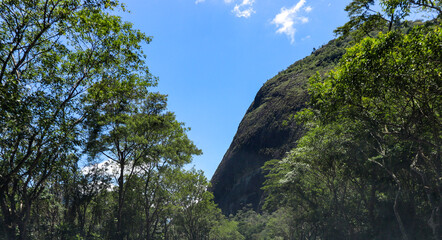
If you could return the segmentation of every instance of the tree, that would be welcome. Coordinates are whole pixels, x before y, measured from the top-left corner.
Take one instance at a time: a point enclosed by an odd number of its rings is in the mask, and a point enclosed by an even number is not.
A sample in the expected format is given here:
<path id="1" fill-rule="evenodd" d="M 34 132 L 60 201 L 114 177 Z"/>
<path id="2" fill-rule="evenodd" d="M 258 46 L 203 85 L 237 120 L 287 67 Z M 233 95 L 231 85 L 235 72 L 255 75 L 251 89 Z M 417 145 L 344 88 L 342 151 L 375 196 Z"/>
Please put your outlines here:
<path id="1" fill-rule="evenodd" d="M 244 236 L 239 233 L 238 228 L 238 222 L 231 220 L 227 219 L 223 216 L 222 215 L 220 219 L 219 219 L 217 224 L 211 229 L 210 234 L 211 239 L 222 240 L 245 240 Z"/>
<path id="2" fill-rule="evenodd" d="M 127 234 L 123 230 L 124 221 L 123 214 L 128 187 L 127 183 L 135 176 L 144 177 L 146 184 L 144 190 L 146 201 L 151 201 L 151 196 L 155 197 L 155 191 L 160 185 L 157 174 L 165 168 L 181 167 L 185 164 L 190 162 L 193 154 L 199 154 L 200 150 L 187 138 L 183 124 L 176 121 L 174 114 L 166 111 L 166 97 L 160 94 L 149 92 L 147 88 L 154 84 L 149 78 L 143 79 L 136 75 L 127 75 L 124 70 L 91 87 L 86 101 L 90 109 L 86 124 L 89 131 L 87 150 L 92 158 L 106 159 L 115 163 L 117 167 L 116 181 L 118 189 L 118 203 L 116 213 L 117 224 L 116 229 L 118 238 L 122 239 Z M 146 220 L 148 232 L 151 232 L 151 215 L 147 211 Z"/>
<path id="3" fill-rule="evenodd" d="M 259 214 L 252 209 L 245 208 L 238 211 L 235 216 L 231 217 L 233 221 L 238 222 L 238 231 L 243 235 L 246 240 L 260 239 L 262 233 L 265 229 L 266 223 L 268 222 L 269 218 L 268 214 L 266 213 Z"/>
<path id="4" fill-rule="evenodd" d="M 321 122 L 328 123 L 349 119 L 361 123 L 363 129 L 367 130 L 369 134 L 367 141 L 371 141 L 373 153 L 366 156 L 367 160 L 388 173 L 397 185 L 394 207 L 395 214 L 404 239 L 408 238 L 407 234 L 398 210 L 398 200 L 407 183 L 411 180 L 418 191 L 426 193 L 428 207 L 425 214 L 428 218 L 428 225 L 431 229 L 433 238 L 437 239 L 441 234 L 439 225 L 442 220 L 439 210 L 442 202 L 440 175 L 441 171 L 440 147 L 441 139 L 440 133 L 441 129 L 440 108 L 441 99 L 440 78 L 442 74 L 441 69 L 441 28 L 437 24 L 432 27 L 415 27 L 406 35 L 396 32 L 381 34 L 376 39 L 370 38 L 365 39 L 348 50 L 337 70 L 331 73 L 329 77 L 323 79 L 318 76 L 312 79 L 311 84 L 312 104 L 314 109 L 318 109 Z"/>
<path id="5" fill-rule="evenodd" d="M 176 174 L 176 192 L 174 193 L 175 199 L 175 212 L 172 221 L 178 233 L 182 233 L 179 237 L 191 240 L 204 239 L 210 239 L 210 230 L 216 226 L 217 222 L 221 215 L 221 210 L 217 208 L 215 203 L 213 201 L 213 194 L 207 190 L 209 183 L 201 171 L 196 171 L 193 169 L 189 171 L 183 171 L 179 174 Z"/>
<path id="6" fill-rule="evenodd" d="M 184 165 L 190 163 L 193 155 L 202 153 L 187 137 L 187 129 L 166 107 L 166 96 L 150 91 L 156 84 L 156 79 L 150 75 L 141 45 L 150 42 L 151 38 L 132 28 L 132 25 L 111 14 L 114 9 L 125 9 L 115 0 L 41 0 L 31 1 L 7 0 L 0 3 L 0 221 L 2 226 L 0 238 L 15 239 L 43 238 L 48 239 L 124 239 L 155 239 L 170 236 L 174 229 L 182 230 L 176 235 L 197 238 L 210 235 L 210 231 L 221 217 L 221 213 L 212 200 L 213 196 L 206 190 L 208 182 L 200 172 L 182 170 Z M 108 170 L 100 168 L 103 164 L 94 164 L 80 170 L 78 162 L 86 156 L 94 163 L 105 160 L 116 170 L 116 187 L 109 185 Z M 236 227 L 227 222 L 222 223 L 230 229 Z M 189 220 L 179 222 L 179 218 Z"/>
<path id="7" fill-rule="evenodd" d="M 288 207 L 294 210 L 294 223 L 297 227 L 295 233 L 300 238 L 314 239 L 318 236 L 327 239 L 357 238 L 370 239 L 382 236 L 392 239 L 440 239 L 441 233 L 441 169 L 440 147 L 441 143 L 441 67 L 441 29 L 438 19 L 402 32 L 398 30 L 378 34 L 376 38 L 365 38 L 347 50 L 336 69 L 324 76 L 316 75 L 309 80 L 310 107 L 297 114 L 296 119 L 304 124 L 308 131 L 298 142 L 296 147 L 284 159 L 267 162 L 265 168 L 269 173 L 264 188 L 269 195 L 266 202 L 267 209 L 274 211 L 282 207 Z M 394 226 L 386 219 L 396 219 Z"/>
<path id="8" fill-rule="evenodd" d="M 45 190 L 47 180 L 72 160 L 69 155 L 75 152 L 79 144 L 80 124 L 87 112 L 82 101 L 87 89 L 96 83 L 108 78 L 116 71 L 123 72 L 127 75 L 146 75 L 147 69 L 144 64 L 144 58 L 140 46 L 141 42 L 149 42 L 150 38 L 132 28 L 130 24 L 122 22 L 120 18 L 106 13 L 119 5 L 117 1 L 106 0 L 78 1 L 74 0 L 52 1 L 48 0 L 34 1 L 17 1 L 7 0 L 0 3 L 0 171 L 0 205 L 5 231 L 9 239 L 28 239 L 28 223 L 33 204 Z"/>
<path id="9" fill-rule="evenodd" d="M 90 211 L 91 207 L 100 195 L 104 194 L 112 188 L 111 179 L 106 173 L 106 168 L 100 167 L 102 164 L 96 164 L 79 169 L 76 162 L 73 165 L 66 169 L 66 171 L 58 181 L 55 181 L 63 188 L 56 191 L 61 197 L 65 213 L 60 216 L 65 218 L 59 222 L 60 228 L 58 235 L 65 237 L 78 235 L 85 238 L 89 237 L 93 228 L 93 217 Z M 41 214 L 35 214 L 37 218 Z"/>
<path id="10" fill-rule="evenodd" d="M 267 224 L 266 231 L 275 236 L 290 236 L 295 239 L 314 239 L 318 237 L 326 239 L 343 239 L 347 238 L 368 239 L 374 239 L 373 230 L 381 226 L 371 219 L 369 215 L 374 215 L 369 205 L 373 198 L 367 192 L 375 187 L 377 174 L 367 168 L 363 153 L 369 150 L 369 146 L 362 136 L 356 136 L 360 127 L 348 122 L 336 124 L 323 125 L 310 118 L 306 126 L 310 129 L 298 142 L 298 146 L 289 153 L 284 159 L 267 162 L 264 168 L 268 173 L 264 188 L 269 195 L 264 206 L 267 209 L 274 212 Z M 292 217 L 284 223 L 278 219 L 282 209 L 286 212 L 291 212 Z M 278 224 L 279 229 L 271 225 L 275 220 Z M 304 114 L 309 113 L 305 109 Z"/>
<path id="11" fill-rule="evenodd" d="M 348 13 L 350 20 L 345 24 L 335 30 L 335 33 L 344 37 L 350 35 L 359 40 L 367 36 L 376 37 L 377 32 L 386 30 L 389 31 L 396 29 L 400 29 L 404 27 L 404 19 L 411 14 L 418 12 L 436 13 L 438 19 L 442 18 L 442 3 L 438 0 L 381 0 L 377 1 L 373 0 L 352 0 L 345 9 Z"/>

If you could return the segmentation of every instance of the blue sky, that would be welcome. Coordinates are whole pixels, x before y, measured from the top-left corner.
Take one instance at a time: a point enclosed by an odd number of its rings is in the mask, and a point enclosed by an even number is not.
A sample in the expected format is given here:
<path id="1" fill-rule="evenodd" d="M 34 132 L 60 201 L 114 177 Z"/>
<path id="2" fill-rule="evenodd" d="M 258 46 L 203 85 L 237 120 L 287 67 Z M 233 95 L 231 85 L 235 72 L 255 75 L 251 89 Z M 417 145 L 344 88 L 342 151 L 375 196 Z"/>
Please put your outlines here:
<path id="1" fill-rule="evenodd" d="M 130 13 L 119 12 L 125 21 L 132 22 L 136 28 L 153 37 L 153 41 L 144 47 L 148 65 L 152 74 L 159 78 L 159 85 L 156 90 L 169 96 L 168 101 L 169 110 L 175 112 L 178 119 L 192 129 L 187 134 L 205 154 L 194 158 L 192 165 L 204 171 L 206 176 L 210 179 L 230 144 L 241 120 L 260 87 L 269 79 L 296 61 L 310 54 L 313 48 L 317 48 L 334 38 L 333 30 L 347 21 L 347 15 L 343 10 L 350 1 L 316 0 L 122 0 L 126 5 Z"/>

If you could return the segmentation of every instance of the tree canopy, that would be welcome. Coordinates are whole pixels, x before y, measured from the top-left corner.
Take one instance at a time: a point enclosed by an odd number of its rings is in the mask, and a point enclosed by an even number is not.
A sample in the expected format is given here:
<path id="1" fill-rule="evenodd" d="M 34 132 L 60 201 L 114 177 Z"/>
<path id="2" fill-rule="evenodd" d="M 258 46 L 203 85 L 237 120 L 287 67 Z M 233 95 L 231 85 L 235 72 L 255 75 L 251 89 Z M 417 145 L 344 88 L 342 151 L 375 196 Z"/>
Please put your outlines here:
<path id="1" fill-rule="evenodd" d="M 442 219 L 439 209 L 442 205 L 441 171 L 441 103 L 441 47 L 442 35 L 440 24 L 437 20 L 424 26 L 414 26 L 404 34 L 402 29 L 379 34 L 374 38 L 366 37 L 348 49 L 337 68 L 324 76 L 317 74 L 310 79 L 310 107 L 297 114 L 296 119 L 304 123 L 309 130 L 285 159 L 268 162 L 264 168 L 270 172 L 264 189 L 268 192 L 267 207 L 273 209 L 283 206 L 292 207 L 298 224 L 307 224 L 305 228 L 297 229 L 298 237 L 308 235 L 328 239 L 356 238 L 365 239 L 381 238 L 386 236 L 390 239 L 439 239 L 442 234 L 440 226 Z M 395 223 L 389 222 L 389 218 L 395 219 Z"/>
<path id="2" fill-rule="evenodd" d="M 113 0 L 53 0 L 23 1 L 8 0 L 0 2 L 0 221 L 1 225 L 0 238 L 19 239 L 157 239 L 176 234 L 173 229 L 188 222 L 171 221 L 186 212 L 174 213 L 172 207 L 186 204 L 187 197 L 195 195 L 204 200 L 203 209 L 214 209 L 207 213 L 209 218 L 220 219 L 210 195 L 206 190 L 208 184 L 202 173 L 183 170 L 184 165 L 191 162 L 192 156 L 201 152 L 186 135 L 188 130 L 167 108 L 167 96 L 151 91 L 158 81 L 150 74 L 142 46 L 151 41 L 151 37 L 133 28 L 131 24 L 112 14 L 114 10 L 125 10 L 123 5 Z M 197 181 L 199 189 L 188 189 L 179 185 L 185 181 Z M 192 225 L 189 231 L 202 235 L 199 225 Z M 89 159 L 89 166 L 79 162 Z M 143 228 L 135 228 L 138 223 Z"/>

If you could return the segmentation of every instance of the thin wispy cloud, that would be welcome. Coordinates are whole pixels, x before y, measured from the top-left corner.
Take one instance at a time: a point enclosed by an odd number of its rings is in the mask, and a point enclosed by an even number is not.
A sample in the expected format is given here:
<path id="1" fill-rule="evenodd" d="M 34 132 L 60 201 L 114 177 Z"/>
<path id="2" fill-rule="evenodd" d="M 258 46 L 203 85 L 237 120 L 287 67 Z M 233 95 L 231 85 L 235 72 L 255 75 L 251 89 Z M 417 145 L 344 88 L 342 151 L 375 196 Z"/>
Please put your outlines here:
<path id="1" fill-rule="evenodd" d="M 272 21 L 272 24 L 275 24 L 278 28 L 276 32 L 280 34 L 286 34 L 290 39 L 291 43 L 294 43 L 296 30 L 295 25 L 300 23 L 303 24 L 307 23 L 310 20 L 304 16 L 300 16 L 301 11 L 307 13 L 312 12 L 313 8 L 309 6 L 304 7 L 306 0 L 300 0 L 297 4 L 292 7 L 287 9 L 288 8 L 283 7 L 279 13 L 275 17 Z"/>
<path id="2" fill-rule="evenodd" d="M 225 4 L 228 4 L 235 3 L 235 5 L 232 10 L 236 17 L 242 18 L 241 17 L 245 18 L 249 18 L 255 11 L 253 7 L 255 0 L 223 0 Z M 205 2 L 205 0 L 195 0 L 195 4 L 197 4 Z"/>
<path id="3" fill-rule="evenodd" d="M 311 37 L 312 36 L 308 35 L 300 40 L 304 41 L 310 39 Z"/>
<path id="4" fill-rule="evenodd" d="M 236 4 L 233 10 L 232 11 L 235 15 L 237 17 L 241 17 L 248 18 L 252 15 L 251 14 L 255 13 L 254 8 L 253 10 L 253 5 L 255 1 L 256 0 L 241 0 L 243 1 L 239 4 Z M 231 0 L 224 0 L 226 3 L 231 2 L 233 1 Z"/>

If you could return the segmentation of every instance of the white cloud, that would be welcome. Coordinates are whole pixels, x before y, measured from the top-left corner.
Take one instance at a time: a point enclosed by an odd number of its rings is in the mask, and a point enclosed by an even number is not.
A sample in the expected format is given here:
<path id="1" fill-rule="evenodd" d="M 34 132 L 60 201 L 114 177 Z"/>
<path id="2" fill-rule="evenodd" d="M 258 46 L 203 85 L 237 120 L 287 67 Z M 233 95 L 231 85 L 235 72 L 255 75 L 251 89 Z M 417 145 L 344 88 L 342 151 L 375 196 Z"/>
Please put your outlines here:
<path id="1" fill-rule="evenodd" d="M 196 0 L 195 3 L 195 4 L 199 4 L 200 3 L 205 2 L 205 0 Z"/>
<path id="2" fill-rule="evenodd" d="M 82 170 L 82 173 L 85 174 L 91 173 L 95 171 L 101 171 L 105 174 L 109 176 L 113 176 L 114 177 L 118 176 L 119 172 L 119 168 L 118 164 L 111 160 L 107 160 L 100 163 L 84 167 Z M 128 174 L 130 172 L 125 172 L 125 174 Z M 128 171 L 127 168 L 126 171 Z"/>
<path id="3" fill-rule="evenodd" d="M 284 7 L 282 8 L 280 13 L 276 15 L 274 19 L 272 20 L 272 24 L 275 24 L 278 28 L 276 32 L 282 34 L 286 34 L 290 39 L 293 44 L 296 38 L 294 38 L 296 30 L 294 27 L 295 24 L 300 23 L 306 23 L 310 20 L 304 16 L 299 16 L 299 13 L 306 2 L 306 0 L 301 0 L 291 8 L 288 9 Z M 304 7 L 304 12 L 308 13 L 313 10 L 310 6 Z"/>
<path id="4" fill-rule="evenodd" d="M 300 23 L 306 23 L 310 20 L 306 17 L 301 17 L 298 19 L 302 22 Z"/>
<path id="5" fill-rule="evenodd" d="M 243 1 L 239 4 L 236 4 L 233 10 L 231 11 L 238 17 L 240 17 L 249 18 L 253 12 L 254 14 L 255 12 L 253 8 L 253 5 L 255 1 L 256 0 L 241 0 Z M 233 1 L 231 0 L 224 0 L 226 3 L 231 2 Z"/>
<path id="6" fill-rule="evenodd" d="M 228 4 L 233 2 L 235 0 L 224 0 L 225 3 Z"/>
<path id="7" fill-rule="evenodd" d="M 310 39 L 311 37 L 312 36 L 308 35 L 300 40 L 304 41 Z"/>

